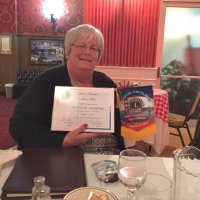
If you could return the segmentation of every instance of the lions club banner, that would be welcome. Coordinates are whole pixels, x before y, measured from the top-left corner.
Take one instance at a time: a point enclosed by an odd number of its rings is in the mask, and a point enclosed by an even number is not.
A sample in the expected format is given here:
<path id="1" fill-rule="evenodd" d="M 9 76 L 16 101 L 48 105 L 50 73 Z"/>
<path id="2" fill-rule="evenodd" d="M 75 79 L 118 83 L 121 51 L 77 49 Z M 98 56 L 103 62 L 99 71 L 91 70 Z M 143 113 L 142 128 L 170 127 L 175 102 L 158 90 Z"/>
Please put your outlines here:
<path id="1" fill-rule="evenodd" d="M 155 132 L 157 131 L 155 122 L 154 111 L 153 90 L 152 86 L 132 86 L 130 87 L 118 89 L 119 96 L 120 102 L 120 112 L 122 124 L 121 130 L 122 136 L 138 141 L 157 133 Z"/>

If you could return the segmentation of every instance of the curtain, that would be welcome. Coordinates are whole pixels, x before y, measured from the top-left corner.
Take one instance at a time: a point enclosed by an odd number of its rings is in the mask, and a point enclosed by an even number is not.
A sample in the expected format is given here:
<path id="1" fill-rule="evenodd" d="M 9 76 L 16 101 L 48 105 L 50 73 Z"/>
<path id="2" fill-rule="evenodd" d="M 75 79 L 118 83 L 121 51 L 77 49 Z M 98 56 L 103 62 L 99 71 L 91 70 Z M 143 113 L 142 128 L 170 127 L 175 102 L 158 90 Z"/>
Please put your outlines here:
<path id="1" fill-rule="evenodd" d="M 101 30 L 104 36 L 105 40 L 105 49 L 104 54 L 101 61 L 101 65 L 125 66 L 144 67 L 154 67 L 155 65 L 157 35 L 160 0 L 84 0 L 84 23 L 88 23 L 93 25 Z"/>

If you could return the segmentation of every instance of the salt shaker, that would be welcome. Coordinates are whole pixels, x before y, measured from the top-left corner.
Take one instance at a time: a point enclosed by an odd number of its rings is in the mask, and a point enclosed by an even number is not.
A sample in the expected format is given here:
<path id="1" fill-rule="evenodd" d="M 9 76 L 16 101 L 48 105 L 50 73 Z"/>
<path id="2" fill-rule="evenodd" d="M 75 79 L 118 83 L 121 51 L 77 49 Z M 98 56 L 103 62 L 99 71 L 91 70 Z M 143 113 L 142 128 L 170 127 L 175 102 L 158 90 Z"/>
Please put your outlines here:
<path id="1" fill-rule="evenodd" d="M 34 185 L 32 189 L 32 200 L 37 200 L 39 196 L 39 191 L 41 187 L 45 185 L 45 177 L 43 176 L 38 176 L 34 178 Z"/>
<path id="2" fill-rule="evenodd" d="M 50 191 L 50 187 L 46 185 L 44 185 L 40 187 L 39 190 L 39 195 L 37 200 L 51 200 Z"/>

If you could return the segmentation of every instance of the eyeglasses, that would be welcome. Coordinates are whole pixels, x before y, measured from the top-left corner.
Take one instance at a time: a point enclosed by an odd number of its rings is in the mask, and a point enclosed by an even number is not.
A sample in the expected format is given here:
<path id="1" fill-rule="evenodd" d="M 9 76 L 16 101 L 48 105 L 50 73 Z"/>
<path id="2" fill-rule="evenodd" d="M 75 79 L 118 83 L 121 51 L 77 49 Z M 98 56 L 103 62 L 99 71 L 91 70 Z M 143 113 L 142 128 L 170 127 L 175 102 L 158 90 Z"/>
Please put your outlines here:
<path id="1" fill-rule="evenodd" d="M 80 50 L 81 51 L 86 51 L 88 48 L 90 52 L 94 54 L 99 53 L 100 49 L 97 47 L 92 47 L 94 46 L 89 47 L 84 44 L 75 44 L 71 45 L 73 46 Z"/>

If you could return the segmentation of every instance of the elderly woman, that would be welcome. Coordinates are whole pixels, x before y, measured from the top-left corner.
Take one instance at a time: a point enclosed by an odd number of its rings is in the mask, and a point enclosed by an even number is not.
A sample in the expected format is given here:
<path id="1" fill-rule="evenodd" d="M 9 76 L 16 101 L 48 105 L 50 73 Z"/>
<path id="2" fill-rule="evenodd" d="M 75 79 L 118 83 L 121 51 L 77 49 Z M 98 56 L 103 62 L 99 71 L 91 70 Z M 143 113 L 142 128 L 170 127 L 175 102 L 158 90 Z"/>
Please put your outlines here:
<path id="1" fill-rule="evenodd" d="M 62 65 L 48 69 L 34 80 L 26 90 L 18 101 L 15 108 L 13 115 L 10 120 L 10 124 L 9 126 L 11 135 L 18 143 L 18 148 L 21 149 L 29 147 L 64 147 L 79 146 L 86 152 L 94 153 L 117 154 L 124 148 L 123 140 L 120 134 L 121 124 L 119 110 L 115 107 L 115 130 L 114 134 L 102 133 L 86 133 L 87 124 L 83 124 L 72 131 L 51 131 L 51 121 L 55 86 L 93 87 L 117 88 L 116 86 L 110 78 L 101 72 L 94 71 L 95 66 L 99 64 L 104 48 L 104 39 L 102 33 L 97 29 L 91 25 L 83 24 L 69 30 L 65 38 L 66 65 Z"/>

